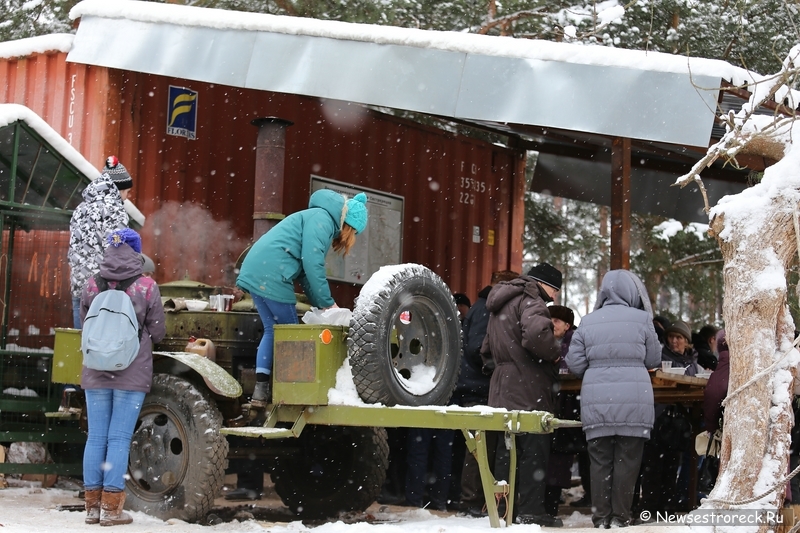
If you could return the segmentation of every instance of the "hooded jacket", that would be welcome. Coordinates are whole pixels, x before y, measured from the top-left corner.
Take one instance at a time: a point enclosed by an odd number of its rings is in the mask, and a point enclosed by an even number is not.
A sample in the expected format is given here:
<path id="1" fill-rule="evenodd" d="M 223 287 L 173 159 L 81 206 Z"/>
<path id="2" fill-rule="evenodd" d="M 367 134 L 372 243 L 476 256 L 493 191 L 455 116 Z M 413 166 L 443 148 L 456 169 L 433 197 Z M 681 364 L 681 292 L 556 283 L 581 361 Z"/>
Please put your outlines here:
<path id="1" fill-rule="evenodd" d="M 127 227 L 129 219 L 119 191 L 108 174 L 103 173 L 86 187 L 82 193 L 84 201 L 74 210 L 70 223 L 70 237 L 68 255 L 70 270 L 70 288 L 72 296 L 78 298 L 87 280 L 97 273 L 107 244 L 106 236 L 113 231 Z"/>
<path id="2" fill-rule="evenodd" d="M 555 405 L 554 388 L 558 377 L 557 362 L 561 354 L 560 344 L 555 338 L 551 318 L 545 302 L 551 299 L 533 278 L 524 275 L 513 280 L 496 284 L 488 295 L 486 306 L 490 313 L 486 336 L 481 350 L 482 354 L 490 353 L 496 364 L 490 383 L 489 406 L 515 410 L 537 410 L 553 412 Z"/>
<path id="3" fill-rule="evenodd" d="M 288 216 L 256 241 L 248 253 L 241 267 L 236 284 L 242 289 L 265 298 L 287 304 L 296 304 L 294 282 L 299 281 L 312 306 L 326 308 L 334 305 L 326 275 L 325 258 L 335 237 L 340 234 L 342 213 L 345 203 L 344 196 L 331 190 L 321 189 L 310 195 L 309 208 Z"/>
<path id="4" fill-rule="evenodd" d="M 159 288 L 153 279 L 146 277 L 140 277 L 125 291 L 131 299 L 142 332 L 138 354 L 131 364 L 125 369 L 118 371 L 101 371 L 83 367 L 81 385 L 85 389 L 110 389 L 145 392 L 150 392 L 153 371 L 152 354 L 153 344 L 160 342 L 166 334 L 165 317 Z M 142 257 L 127 244 L 123 244 L 118 247 L 108 246 L 99 268 L 99 274 L 109 282 L 109 290 L 116 286 L 116 282 L 122 281 L 142 273 Z M 80 318 L 84 320 L 92 302 L 99 292 L 95 279 L 91 277 L 84 287 L 81 299 Z"/>
<path id="5" fill-rule="evenodd" d="M 595 310 L 584 317 L 573 335 L 566 361 L 571 373 L 583 378 L 581 392 L 581 420 L 587 440 L 614 435 L 649 438 L 654 422 L 654 401 L 653 390 L 648 370 L 660 366 L 661 347 L 653 325 L 649 299 L 639 278 L 625 270 L 612 270 L 604 276 Z"/>

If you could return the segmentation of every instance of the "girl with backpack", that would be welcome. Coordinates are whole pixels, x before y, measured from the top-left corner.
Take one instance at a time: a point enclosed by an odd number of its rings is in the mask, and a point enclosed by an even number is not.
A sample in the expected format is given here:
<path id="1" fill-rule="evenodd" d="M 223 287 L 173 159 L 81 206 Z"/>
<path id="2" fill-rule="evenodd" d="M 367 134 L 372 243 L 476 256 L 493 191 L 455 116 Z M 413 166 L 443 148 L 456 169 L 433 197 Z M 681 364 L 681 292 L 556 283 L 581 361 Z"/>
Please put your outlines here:
<path id="1" fill-rule="evenodd" d="M 86 524 L 116 525 L 132 523 L 132 517 L 122 511 L 125 499 L 124 487 L 132 436 L 145 396 L 150 390 L 153 375 L 152 346 L 162 340 L 166 332 L 164 311 L 158 286 L 152 278 L 142 276 L 143 259 L 141 255 L 141 238 L 134 230 L 126 228 L 111 233 L 108 237 L 108 246 L 101 261 L 98 275 L 89 279 L 83 288 L 80 306 L 81 319 L 85 321 L 92 302 L 102 292 L 98 286 L 107 285 L 108 290 L 114 290 L 117 285 L 125 282 L 125 293 L 129 296 L 134 309 L 140 332 L 138 352 L 128 366 L 119 370 L 98 370 L 83 366 L 81 385 L 85 391 L 88 422 L 88 436 L 84 452 L 83 471 L 86 515 Z"/>

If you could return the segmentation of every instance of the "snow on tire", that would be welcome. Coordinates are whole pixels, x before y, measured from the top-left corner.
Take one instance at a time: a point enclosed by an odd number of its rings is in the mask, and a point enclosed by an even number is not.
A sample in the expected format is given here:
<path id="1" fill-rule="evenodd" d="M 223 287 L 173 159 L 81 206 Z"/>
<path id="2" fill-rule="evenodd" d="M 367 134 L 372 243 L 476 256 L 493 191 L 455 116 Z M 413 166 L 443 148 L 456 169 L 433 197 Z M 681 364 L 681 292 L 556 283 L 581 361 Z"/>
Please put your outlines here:
<path id="1" fill-rule="evenodd" d="M 446 405 L 455 387 L 460 368 L 461 332 L 457 309 L 449 288 L 440 277 L 425 267 L 413 263 L 384 267 L 371 277 L 362 289 L 355 305 L 348 335 L 348 351 L 354 382 L 361 399 L 367 403 L 381 403 L 385 405 Z"/>

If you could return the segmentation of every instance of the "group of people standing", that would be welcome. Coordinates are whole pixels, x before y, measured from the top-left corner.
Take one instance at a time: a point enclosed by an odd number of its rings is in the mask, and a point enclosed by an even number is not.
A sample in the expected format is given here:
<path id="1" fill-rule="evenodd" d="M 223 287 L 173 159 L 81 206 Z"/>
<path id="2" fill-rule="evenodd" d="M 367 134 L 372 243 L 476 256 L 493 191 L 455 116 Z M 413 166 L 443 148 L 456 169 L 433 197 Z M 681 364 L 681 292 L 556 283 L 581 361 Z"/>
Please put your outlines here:
<path id="1" fill-rule="evenodd" d="M 561 271 L 543 262 L 523 275 L 509 271 L 497 272 L 462 318 L 463 350 L 460 379 L 452 401 L 464 406 L 485 405 L 512 410 L 575 411 L 579 408 L 558 394 L 559 367 L 583 379 L 579 407 L 590 467 L 587 476 L 596 528 L 622 527 L 631 523 L 634 494 L 642 470 L 642 508 L 657 504 L 646 497 L 662 498 L 671 493 L 665 480 L 674 485 L 681 456 L 666 462 L 661 448 L 649 442 L 659 413 L 668 407 L 656 407 L 649 372 L 664 360 L 686 368 L 686 375 L 695 375 L 700 367 L 689 327 L 684 322 L 664 323 L 654 319 L 649 297 L 640 279 L 628 270 L 613 270 L 604 275 L 594 311 L 585 316 L 576 330 L 572 310 L 552 304 L 563 283 Z M 164 313 L 157 284 L 142 273 L 141 239 L 128 227 L 123 202 L 133 180 L 116 158 L 109 158 L 103 174 L 88 186 L 72 220 L 69 258 L 75 322 L 77 328 L 99 291 L 96 274 L 113 285 L 134 276 L 138 278 L 126 291 L 132 300 L 142 333 L 139 355 L 127 369 L 115 372 L 83 369 L 82 386 L 86 391 L 89 432 L 84 459 L 87 523 L 110 525 L 129 523 L 132 518 L 124 512 L 124 479 L 133 429 L 152 378 L 152 346 L 165 336 Z M 366 196 L 361 194 L 350 200 L 335 192 L 323 189 L 312 194 L 308 208 L 288 217 L 255 243 L 243 264 L 237 285 L 251 293 L 265 328 L 257 356 L 257 384 L 252 398 L 254 405 L 270 402 L 272 325 L 296 322 L 294 283 L 299 281 L 313 304 L 323 308 L 336 306 L 325 278 L 324 258 L 330 248 L 346 254 L 367 224 Z M 557 478 L 557 452 L 551 461 L 552 435 L 526 434 L 517 435 L 517 523 L 561 527 L 550 479 Z M 470 514 L 480 514 L 484 502 L 478 467 L 473 457 L 466 453 L 460 472 L 456 499 Z M 433 442 L 445 453 L 452 449 L 454 432 L 413 433 L 407 445 L 428 450 Z M 489 444 L 496 479 L 508 479 L 509 460 L 506 440 L 494 437 Z M 410 504 L 423 506 L 421 480 L 411 478 L 405 492 Z M 448 498 L 442 482 L 434 507 L 445 510 Z M 705 368 L 717 366 L 713 349 L 701 357 Z M 427 468 L 426 454 L 410 453 L 421 469 Z"/>
<path id="2" fill-rule="evenodd" d="M 479 299 L 464 319 L 464 348 L 461 377 L 455 396 L 460 405 L 482 404 L 514 410 L 545 410 L 567 419 L 580 416 L 589 469 L 582 477 L 587 501 L 591 501 L 593 524 L 599 528 L 625 527 L 633 522 L 632 508 L 659 510 L 674 508 L 687 490 L 681 490 L 678 468 L 687 466 L 688 451 L 669 443 L 672 455 L 664 456 L 664 438 L 658 437 L 658 415 L 674 406 L 656 405 L 649 371 L 660 368 L 663 360 L 686 368 L 686 375 L 694 376 L 702 368 L 716 368 L 716 327 L 703 328 L 694 342 L 699 348 L 708 347 L 700 365 L 688 324 L 654 317 L 646 287 L 636 275 L 626 270 L 613 270 L 604 275 L 594 311 L 583 317 L 578 328 L 573 327 L 574 313 L 568 308 L 551 303 L 561 288 L 561 272 L 545 262 L 532 268 L 527 274 L 495 281 L 479 293 Z M 563 525 L 557 514 L 560 488 L 569 484 L 552 480 L 567 477 L 576 455 L 552 447 L 552 435 L 525 434 L 516 436 L 518 478 L 515 522 L 556 528 Z M 462 473 L 460 503 L 471 514 L 477 514 L 484 499 L 470 464 L 474 459 L 467 455 Z M 494 439 L 494 474 L 497 479 L 508 479 L 508 455 L 504 439 Z M 559 369 L 583 379 L 578 406 L 575 395 L 559 394 Z M 480 317 L 481 327 L 474 331 L 476 317 Z"/>

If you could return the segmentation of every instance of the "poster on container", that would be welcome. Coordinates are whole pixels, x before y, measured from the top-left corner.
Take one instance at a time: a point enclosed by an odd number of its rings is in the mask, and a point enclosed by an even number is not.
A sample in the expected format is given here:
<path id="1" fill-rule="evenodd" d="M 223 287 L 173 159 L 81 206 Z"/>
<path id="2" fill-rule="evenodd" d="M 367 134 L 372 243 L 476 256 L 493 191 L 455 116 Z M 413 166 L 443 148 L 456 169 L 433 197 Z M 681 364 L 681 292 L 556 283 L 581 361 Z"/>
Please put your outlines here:
<path id="1" fill-rule="evenodd" d="M 167 119 L 167 135 L 181 136 L 191 140 L 196 140 L 197 108 L 198 93 L 187 88 L 173 86 L 169 86 L 169 93 Z"/>
<path id="2" fill-rule="evenodd" d="M 344 257 L 331 249 L 326 258 L 326 270 L 328 279 L 363 285 L 381 266 L 400 264 L 402 249 L 402 233 L 404 197 L 340 182 L 311 174 L 311 192 L 322 189 L 330 189 L 351 198 L 363 191 L 367 196 L 367 207 L 369 214 L 367 227 L 357 238 L 355 244 L 348 255 Z"/>

